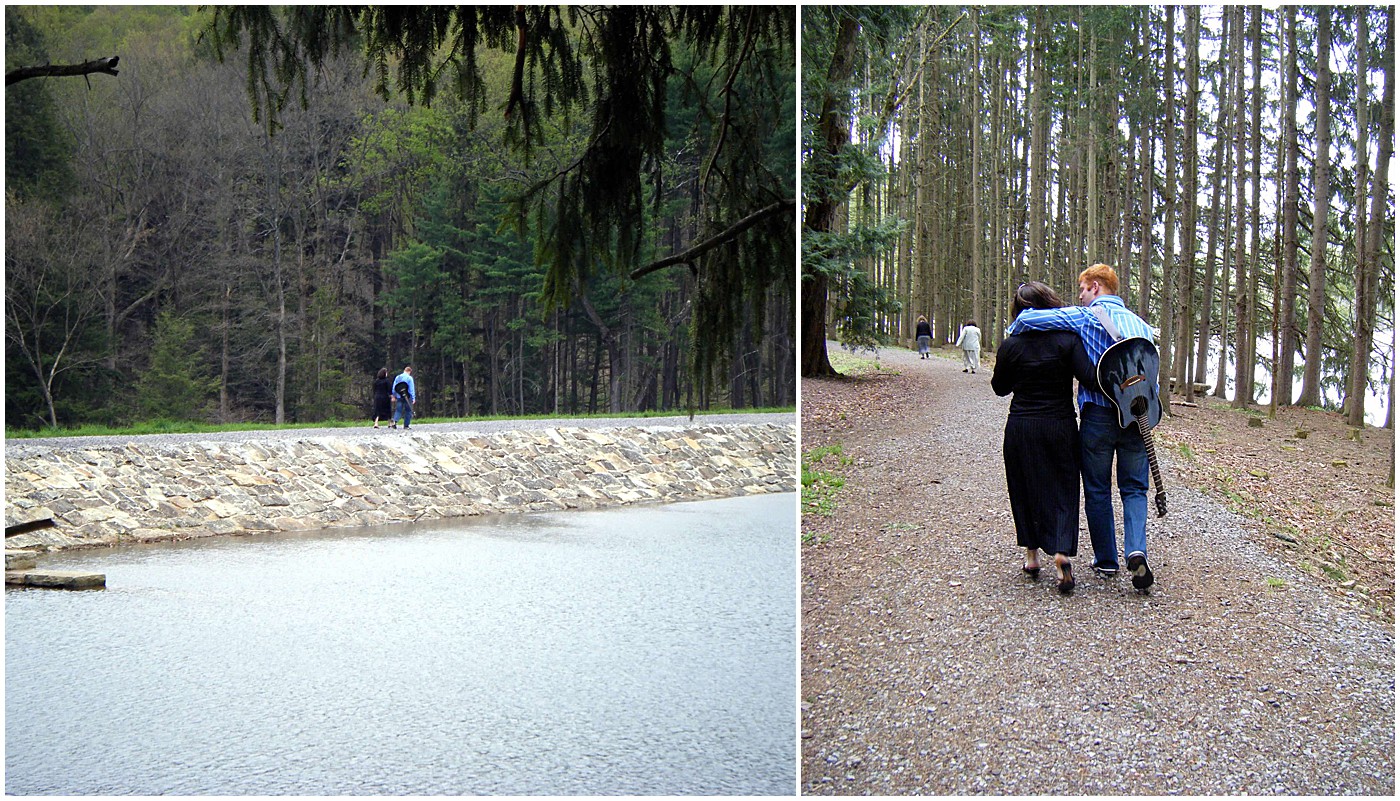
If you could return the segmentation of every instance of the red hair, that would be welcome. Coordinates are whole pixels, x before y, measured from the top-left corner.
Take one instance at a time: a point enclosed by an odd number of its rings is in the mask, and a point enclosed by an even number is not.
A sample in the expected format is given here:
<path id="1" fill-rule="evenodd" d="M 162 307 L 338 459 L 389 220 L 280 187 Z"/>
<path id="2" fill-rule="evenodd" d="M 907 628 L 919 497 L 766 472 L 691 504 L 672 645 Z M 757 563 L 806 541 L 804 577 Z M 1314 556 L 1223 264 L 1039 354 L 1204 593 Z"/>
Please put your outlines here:
<path id="1" fill-rule="evenodd" d="M 1115 271 L 1107 265 L 1099 263 L 1091 266 L 1079 274 L 1079 281 L 1083 283 L 1100 282 L 1109 294 L 1118 294 L 1119 281 Z"/>

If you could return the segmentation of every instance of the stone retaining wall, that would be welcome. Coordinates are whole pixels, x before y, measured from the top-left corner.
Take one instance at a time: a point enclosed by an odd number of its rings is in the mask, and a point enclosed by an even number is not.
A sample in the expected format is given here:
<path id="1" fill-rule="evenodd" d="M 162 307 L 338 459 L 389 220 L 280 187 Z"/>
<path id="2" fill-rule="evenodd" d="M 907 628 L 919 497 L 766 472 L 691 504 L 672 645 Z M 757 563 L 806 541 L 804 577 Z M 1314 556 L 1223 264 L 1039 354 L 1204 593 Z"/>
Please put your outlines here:
<path id="1" fill-rule="evenodd" d="M 795 491 L 797 433 L 792 425 L 760 424 L 677 428 L 554 429 L 495 433 L 361 433 L 300 439 L 146 445 L 135 442 L 117 447 L 26 449 L 23 456 L 5 459 L 6 526 L 52 517 L 56 527 L 7 538 L 6 547 L 45 550 L 254 532 L 373 525 L 494 513 L 568 509 Z"/>

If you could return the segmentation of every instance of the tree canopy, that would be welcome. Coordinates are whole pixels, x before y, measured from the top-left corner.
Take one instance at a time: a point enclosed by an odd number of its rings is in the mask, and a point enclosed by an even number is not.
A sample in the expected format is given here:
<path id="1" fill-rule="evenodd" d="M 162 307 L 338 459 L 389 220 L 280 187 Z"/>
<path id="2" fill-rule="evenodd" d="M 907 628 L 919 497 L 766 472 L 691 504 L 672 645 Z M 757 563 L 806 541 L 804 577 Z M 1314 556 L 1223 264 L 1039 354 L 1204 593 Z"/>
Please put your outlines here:
<path id="1" fill-rule="evenodd" d="M 915 313 L 929 317 L 937 340 L 951 343 L 962 320 L 975 319 L 996 339 L 1006 327 L 1010 295 L 1021 281 L 1040 279 L 1071 295 L 1079 271 L 1098 261 L 1117 268 L 1124 300 L 1158 330 L 1164 378 L 1187 404 L 1202 385 L 1237 405 L 1322 405 L 1379 423 L 1394 393 L 1394 207 L 1388 178 L 1394 133 L 1394 13 L 1382 6 L 1246 8 L 1241 6 L 821 7 L 803 9 L 803 376 L 830 375 L 824 341 L 829 330 L 848 345 L 910 342 Z"/>
<path id="2" fill-rule="evenodd" d="M 7 66 L 80 63 L 91 53 L 119 53 L 120 76 L 30 78 L 7 88 L 6 405 L 11 425 L 128 421 L 163 408 L 217 420 L 318 420 L 368 409 L 369 374 L 412 362 L 420 378 L 420 413 L 457 416 L 787 405 L 795 403 L 793 261 L 795 70 L 793 9 L 693 9 L 50 6 L 7 8 Z M 180 403 L 139 404 L 142 382 L 190 389 Z"/>
<path id="3" fill-rule="evenodd" d="M 382 97 L 401 93 L 409 103 L 432 103 L 443 81 L 450 80 L 474 123 L 492 99 L 479 62 L 481 49 L 514 51 L 509 93 L 496 101 L 506 120 L 506 139 L 527 156 L 544 141 L 539 116 L 589 114 L 587 144 L 575 161 L 528 186 L 509 201 L 520 224 L 528 213 L 543 236 L 539 255 L 545 266 L 543 297 L 547 305 L 567 305 L 600 266 L 625 274 L 641 268 L 646 166 L 663 158 L 667 128 L 666 97 L 678 47 L 713 68 L 717 113 L 699 184 L 704 200 L 699 239 L 711 250 L 740 240 L 744 245 L 712 259 L 693 252 L 691 266 L 703 273 L 700 305 L 703 321 L 694 328 L 696 369 L 710 371 L 738 327 L 728 299 L 736 295 L 759 296 L 783 273 L 769 266 L 792 238 L 793 188 L 791 174 L 764 171 L 765 161 L 752 159 L 772 129 L 766 109 L 783 108 L 783 96 L 792 94 L 775 65 L 793 61 L 794 9 L 775 6 L 595 7 L 505 6 L 378 6 L 216 7 L 208 30 L 218 53 L 247 43 L 248 88 L 257 115 L 273 127 L 294 90 L 306 104 L 309 71 L 357 45 Z M 721 239 L 736 221 L 759 214 L 749 228 Z"/>

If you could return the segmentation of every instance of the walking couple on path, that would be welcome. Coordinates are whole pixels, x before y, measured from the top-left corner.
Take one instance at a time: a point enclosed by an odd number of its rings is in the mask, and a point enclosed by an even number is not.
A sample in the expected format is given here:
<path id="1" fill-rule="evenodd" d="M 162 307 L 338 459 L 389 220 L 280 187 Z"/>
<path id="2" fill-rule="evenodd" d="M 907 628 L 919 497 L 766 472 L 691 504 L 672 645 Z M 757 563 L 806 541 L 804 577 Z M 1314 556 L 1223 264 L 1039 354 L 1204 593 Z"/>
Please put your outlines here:
<path id="1" fill-rule="evenodd" d="M 390 381 L 388 368 L 381 368 L 374 383 L 374 417 L 373 428 L 378 429 L 380 420 L 390 418 L 392 408 L 391 428 L 397 429 L 399 419 L 403 420 L 405 430 L 409 430 L 413 412 L 413 407 L 416 402 L 416 388 L 411 366 L 405 366 L 402 373 Z"/>
<path id="2" fill-rule="evenodd" d="M 1121 428 L 1118 414 L 1097 380 L 1095 365 L 1120 336 L 1153 339 L 1153 328 L 1127 308 L 1118 294 L 1118 278 L 1113 268 L 1097 263 L 1079 274 L 1079 307 L 1068 306 L 1047 284 L 1032 281 L 1017 288 L 1012 307 L 1013 321 L 998 351 L 991 385 L 998 396 L 1013 395 L 1002 444 L 1008 491 L 1019 546 L 1025 548 L 1024 573 L 1038 579 L 1040 550 L 1053 555 L 1060 592 L 1070 593 L 1074 586 L 1070 557 L 1077 556 L 1080 484 L 1082 475 L 1084 506 L 1094 553 L 1094 569 L 1105 578 L 1115 576 L 1119 566 L 1112 493 L 1113 461 L 1117 457 L 1117 479 L 1123 507 L 1124 552 L 1134 587 L 1144 591 L 1155 581 L 1145 553 L 1149 464 L 1143 436 L 1136 427 Z M 1076 429 L 1071 377 L 1079 380 L 1080 423 Z M 1117 330 L 1112 334 L 1101 317 L 1106 317 Z"/>

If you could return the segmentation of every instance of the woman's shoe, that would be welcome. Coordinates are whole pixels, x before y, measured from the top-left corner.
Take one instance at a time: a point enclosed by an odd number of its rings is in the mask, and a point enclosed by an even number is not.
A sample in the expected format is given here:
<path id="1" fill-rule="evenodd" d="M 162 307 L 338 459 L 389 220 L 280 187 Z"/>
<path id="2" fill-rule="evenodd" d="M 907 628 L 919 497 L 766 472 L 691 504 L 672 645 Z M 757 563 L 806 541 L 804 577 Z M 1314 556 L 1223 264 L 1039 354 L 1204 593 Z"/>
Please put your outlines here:
<path id="1" fill-rule="evenodd" d="M 1024 563 L 1022 569 L 1023 573 L 1027 574 L 1032 580 L 1038 580 L 1041 567 L 1039 563 L 1039 548 L 1024 548 Z"/>
<path id="2" fill-rule="evenodd" d="M 1057 589 L 1064 594 L 1072 593 L 1075 583 L 1072 573 L 1070 559 L 1058 553 L 1055 557 L 1055 564 L 1058 578 Z"/>

